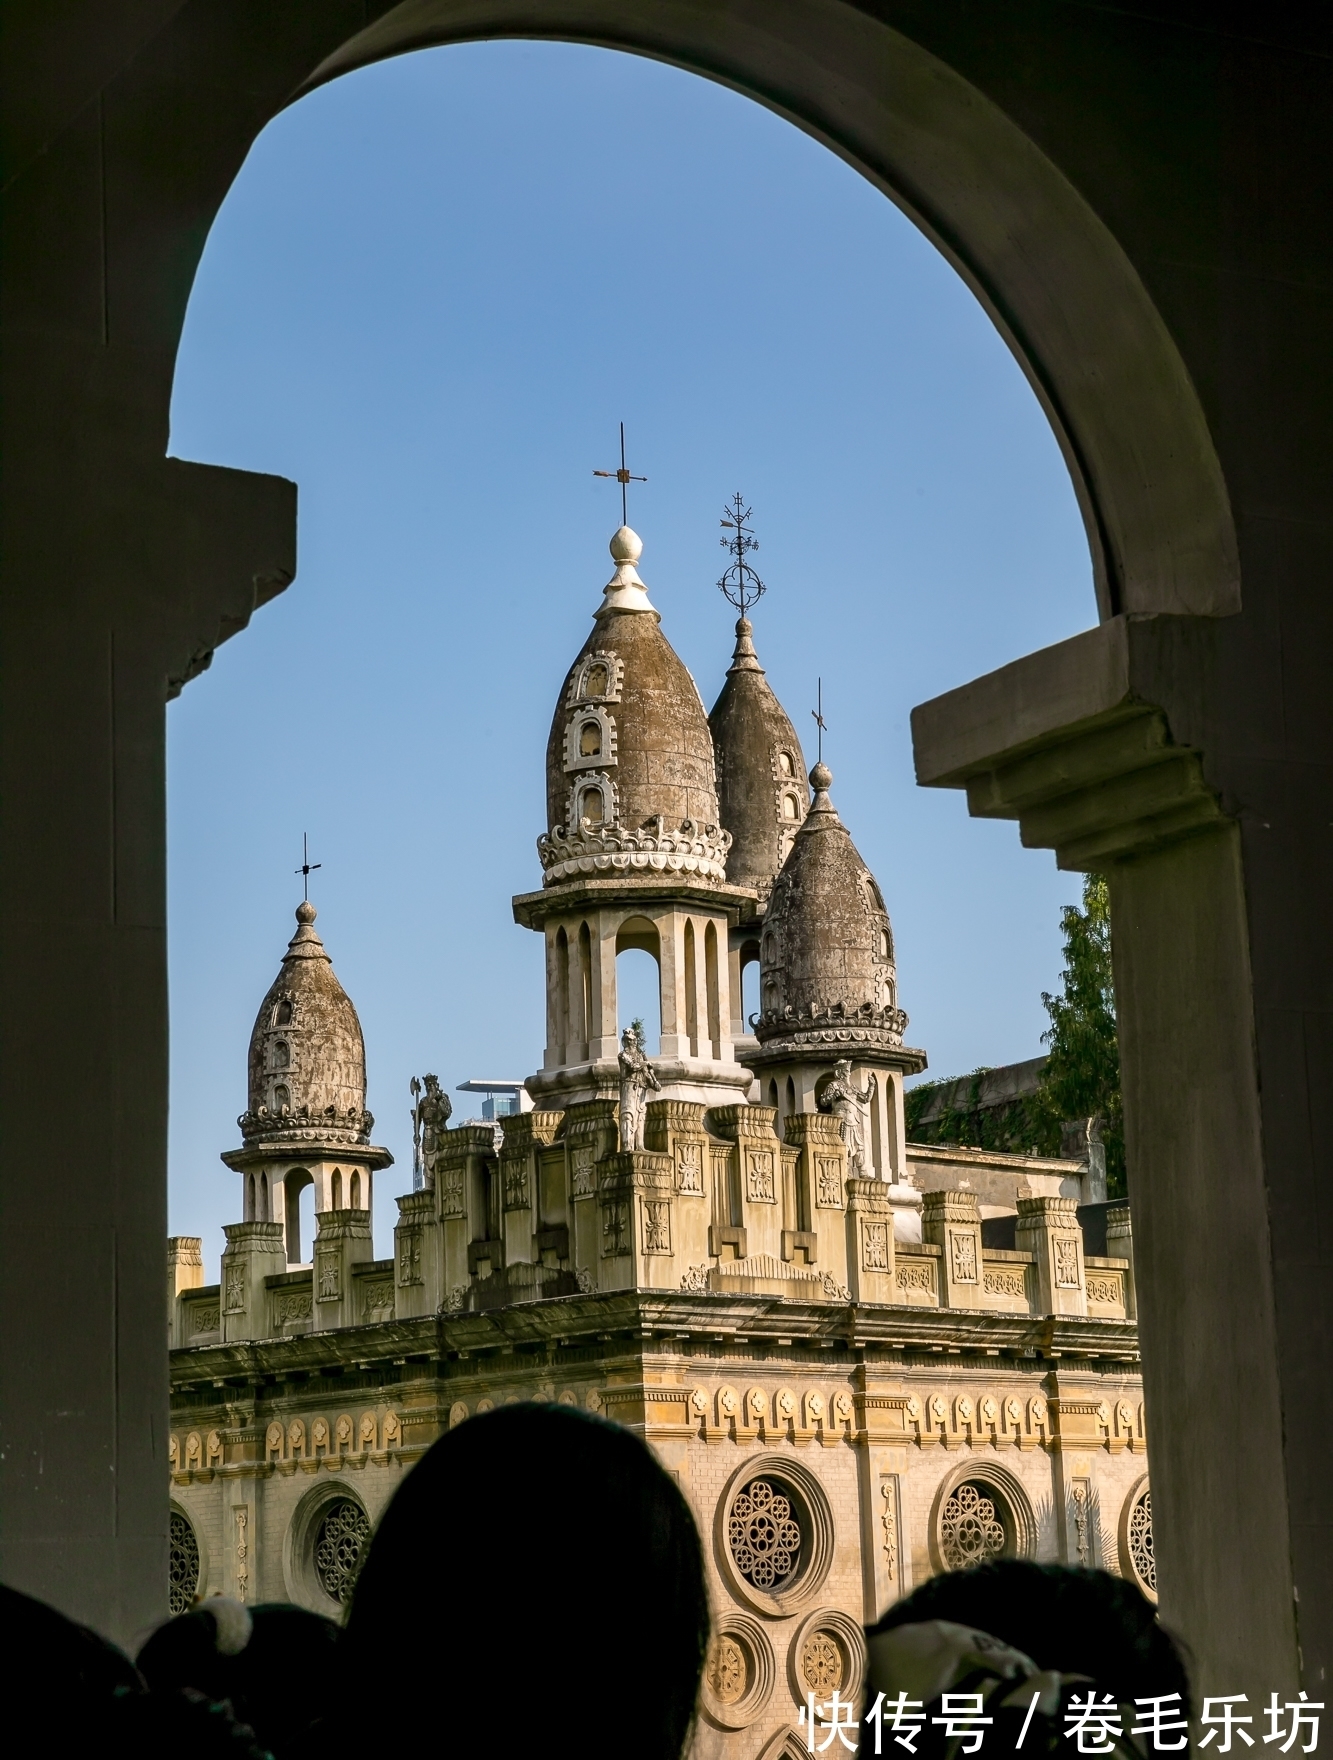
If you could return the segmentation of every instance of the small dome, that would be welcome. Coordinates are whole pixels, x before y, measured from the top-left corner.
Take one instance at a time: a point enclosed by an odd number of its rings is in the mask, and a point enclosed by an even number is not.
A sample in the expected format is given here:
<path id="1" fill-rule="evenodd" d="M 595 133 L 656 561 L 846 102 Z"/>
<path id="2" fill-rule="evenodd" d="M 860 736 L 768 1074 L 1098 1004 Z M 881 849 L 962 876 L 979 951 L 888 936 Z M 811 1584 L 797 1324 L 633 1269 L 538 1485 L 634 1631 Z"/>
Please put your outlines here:
<path id="1" fill-rule="evenodd" d="M 769 891 L 808 809 L 809 792 L 804 759 L 793 726 L 767 680 L 753 647 L 751 621 L 743 615 L 736 624 L 736 643 L 732 665 L 709 718 L 715 756 L 721 822 L 733 837 L 726 870 L 730 884 Z"/>
<path id="2" fill-rule="evenodd" d="M 364 1040 L 357 1012 L 334 972 L 328 955 L 314 927 L 316 909 L 305 901 L 296 908 L 297 927 L 275 981 L 262 1002 L 251 1036 L 248 1065 L 248 1108 L 240 1123 L 247 1138 L 290 1129 L 296 1120 L 342 1131 L 349 1130 L 365 1141 L 373 1121 L 365 1109 L 366 1082 Z"/>
<path id="3" fill-rule="evenodd" d="M 637 535 L 623 526 L 610 541 L 616 568 L 587 639 L 566 676 L 552 721 L 547 750 L 547 832 L 538 842 L 547 885 L 582 875 L 610 875 L 636 871 L 683 872 L 715 881 L 724 880 L 728 838 L 720 829 L 712 742 L 703 705 L 693 679 L 666 638 L 634 565 L 642 547 Z"/>
<path id="4" fill-rule="evenodd" d="M 822 1036 L 842 1026 L 858 1027 L 869 1041 L 901 1046 L 906 1017 L 898 1007 L 892 933 L 880 890 L 829 799 L 832 773 L 820 763 L 810 775 L 817 793 L 773 887 L 761 939 L 761 1011 L 754 1028 L 760 1043 L 794 1034 L 813 1033 Z"/>

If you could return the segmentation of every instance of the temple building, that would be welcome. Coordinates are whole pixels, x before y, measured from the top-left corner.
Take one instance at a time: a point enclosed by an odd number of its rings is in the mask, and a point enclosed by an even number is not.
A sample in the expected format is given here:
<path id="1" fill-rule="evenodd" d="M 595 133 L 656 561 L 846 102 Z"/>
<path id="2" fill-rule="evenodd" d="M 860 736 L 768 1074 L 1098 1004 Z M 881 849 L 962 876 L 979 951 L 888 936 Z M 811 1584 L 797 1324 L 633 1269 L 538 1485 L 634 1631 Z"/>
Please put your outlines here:
<path id="1" fill-rule="evenodd" d="M 1108 1203 L 1094 1135 L 1070 1131 L 1065 1159 L 909 1142 L 902 1085 L 927 1059 L 907 1044 L 886 901 L 836 810 L 829 767 L 808 771 L 792 725 L 767 682 L 744 614 L 723 691 L 709 717 L 638 572 L 642 542 L 625 526 L 611 538 L 612 577 L 557 695 L 546 754 L 547 822 L 537 841 L 542 885 L 513 899 L 515 921 L 541 938 L 547 981 L 543 1066 L 524 1081 L 524 1111 L 455 1126 L 434 1076 L 418 1099 L 416 1187 L 400 1195 L 392 1254 L 377 1258 L 371 1230 L 371 1183 L 392 1161 L 373 1141 L 361 1029 L 306 905 L 252 1033 L 240 1146 L 222 1154 L 241 1182 L 218 1285 L 205 1286 L 198 1240 L 172 1240 L 172 1594 L 291 1600 L 336 1614 L 349 1596 L 362 1543 L 403 1474 L 441 1432 L 503 1402 L 543 1398 L 596 1410 L 644 1435 L 693 1505 L 709 1561 L 716 1625 L 695 1752 L 747 1760 L 806 1752 L 796 1718 L 809 1693 L 854 1695 L 863 1667 L 862 1626 L 926 1576 L 998 1554 L 1102 1565 L 1156 1590 L 1128 1206 Z M 617 1006 L 616 956 L 629 947 L 649 952 L 660 974 L 660 1045 L 651 1055 Z M 758 960 L 758 1013 L 742 1019 L 743 969 Z M 314 1240 L 301 1238 L 300 1198 L 313 1188 Z"/>

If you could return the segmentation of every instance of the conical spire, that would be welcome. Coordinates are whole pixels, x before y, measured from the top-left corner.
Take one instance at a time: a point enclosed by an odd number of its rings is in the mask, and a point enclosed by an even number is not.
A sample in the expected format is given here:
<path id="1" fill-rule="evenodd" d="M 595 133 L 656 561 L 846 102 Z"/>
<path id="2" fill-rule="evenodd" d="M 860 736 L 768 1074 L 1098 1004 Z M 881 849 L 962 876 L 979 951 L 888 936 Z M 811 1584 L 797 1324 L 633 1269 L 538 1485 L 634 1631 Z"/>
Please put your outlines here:
<path id="1" fill-rule="evenodd" d="M 766 895 L 806 814 L 808 790 L 804 759 L 792 724 L 768 682 L 754 646 L 752 622 L 743 614 L 737 621 L 733 658 L 722 690 L 709 717 L 718 779 L 719 808 L 723 825 L 733 835 L 726 876 L 732 884 L 754 888 Z"/>

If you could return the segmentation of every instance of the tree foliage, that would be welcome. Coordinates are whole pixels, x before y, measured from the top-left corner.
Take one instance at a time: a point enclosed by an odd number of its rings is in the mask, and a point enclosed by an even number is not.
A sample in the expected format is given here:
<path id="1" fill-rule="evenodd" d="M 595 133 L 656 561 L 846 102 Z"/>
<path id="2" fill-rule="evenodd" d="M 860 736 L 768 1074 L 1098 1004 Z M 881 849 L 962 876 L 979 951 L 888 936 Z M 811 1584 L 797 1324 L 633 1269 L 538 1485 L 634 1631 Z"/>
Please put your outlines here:
<path id="1" fill-rule="evenodd" d="M 1042 1037 L 1049 1051 L 1034 1109 L 1058 1132 L 1061 1121 L 1097 1117 L 1106 1154 L 1109 1196 L 1125 1195 L 1124 1138 L 1112 963 L 1112 945 L 1108 886 L 1103 876 L 1085 876 L 1082 907 L 1067 906 L 1060 919 L 1065 944 L 1061 995 L 1041 995 L 1052 1025 Z"/>
<path id="2" fill-rule="evenodd" d="M 1051 1024 L 1041 1041 L 1049 1048 L 1038 1091 L 996 1106 L 980 1105 L 982 1069 L 974 1071 L 966 1103 L 947 1108 L 928 1124 L 922 1120 L 942 1083 L 919 1083 L 906 1096 L 907 1135 L 915 1142 L 961 1144 L 1019 1154 L 1060 1155 L 1064 1122 L 1096 1117 L 1106 1154 L 1109 1197 L 1125 1196 L 1124 1143 L 1112 968 L 1108 888 L 1102 876 L 1085 877 L 1082 906 L 1067 906 L 1060 917 L 1065 949 L 1061 994 L 1041 996 Z"/>

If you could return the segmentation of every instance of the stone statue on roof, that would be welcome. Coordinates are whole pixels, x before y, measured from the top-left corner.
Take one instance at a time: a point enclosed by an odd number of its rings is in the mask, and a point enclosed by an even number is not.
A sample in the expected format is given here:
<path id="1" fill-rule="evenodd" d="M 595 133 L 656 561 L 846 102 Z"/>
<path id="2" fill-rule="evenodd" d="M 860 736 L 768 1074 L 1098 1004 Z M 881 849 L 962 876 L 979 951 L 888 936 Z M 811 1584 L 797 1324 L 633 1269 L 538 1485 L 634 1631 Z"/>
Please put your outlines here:
<path id="1" fill-rule="evenodd" d="M 865 1140 L 865 1109 L 873 1098 L 877 1088 L 877 1078 L 872 1071 L 864 1089 L 858 1092 L 855 1086 L 850 1059 L 841 1059 L 836 1062 L 833 1075 L 826 1084 L 817 1103 L 819 1111 L 831 1114 L 838 1119 L 840 1131 L 847 1149 L 849 1177 L 864 1177 L 867 1163 Z"/>
<path id="2" fill-rule="evenodd" d="M 414 1101 L 412 1112 L 413 1138 L 414 1188 L 433 1183 L 436 1152 L 442 1145 L 442 1138 L 453 1109 L 448 1096 L 441 1090 L 437 1074 L 427 1074 L 424 1078 L 424 1089 L 421 1081 L 413 1077 L 410 1086 Z"/>
<path id="3" fill-rule="evenodd" d="M 640 1023 L 635 1023 L 623 1030 L 619 1056 L 620 1082 L 620 1146 L 622 1151 L 644 1150 L 647 1097 L 649 1090 L 659 1091 L 661 1084 L 642 1048 Z"/>

